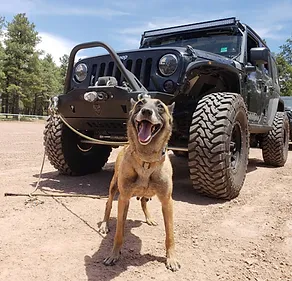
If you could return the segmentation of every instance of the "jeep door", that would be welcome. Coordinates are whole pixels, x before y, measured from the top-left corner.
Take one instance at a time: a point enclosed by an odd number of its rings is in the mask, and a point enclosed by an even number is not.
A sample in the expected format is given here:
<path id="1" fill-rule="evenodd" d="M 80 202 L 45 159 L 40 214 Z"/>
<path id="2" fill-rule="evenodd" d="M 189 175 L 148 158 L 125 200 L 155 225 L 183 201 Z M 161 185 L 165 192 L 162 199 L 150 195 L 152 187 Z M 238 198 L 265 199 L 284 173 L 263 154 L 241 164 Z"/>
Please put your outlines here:
<path id="1" fill-rule="evenodd" d="M 247 74 L 246 82 L 247 98 L 248 114 L 249 122 L 257 125 L 260 121 L 260 117 L 263 109 L 264 104 L 262 100 L 263 82 L 263 73 L 262 69 L 260 65 L 256 65 L 255 63 L 251 61 L 250 56 L 250 49 L 252 48 L 259 47 L 259 41 L 250 33 L 248 33 L 247 37 L 246 60 L 246 65 L 254 65 L 256 70 Z"/>
<path id="2" fill-rule="evenodd" d="M 260 121 L 260 123 L 264 125 L 267 124 L 268 119 L 267 121 L 268 108 L 270 99 L 277 95 L 277 90 L 274 86 L 274 79 L 271 54 L 269 54 L 269 58 L 267 63 L 261 65 L 262 72 L 263 74 L 261 84 L 262 82 L 262 89 L 261 87 L 262 93 L 262 115 Z"/>

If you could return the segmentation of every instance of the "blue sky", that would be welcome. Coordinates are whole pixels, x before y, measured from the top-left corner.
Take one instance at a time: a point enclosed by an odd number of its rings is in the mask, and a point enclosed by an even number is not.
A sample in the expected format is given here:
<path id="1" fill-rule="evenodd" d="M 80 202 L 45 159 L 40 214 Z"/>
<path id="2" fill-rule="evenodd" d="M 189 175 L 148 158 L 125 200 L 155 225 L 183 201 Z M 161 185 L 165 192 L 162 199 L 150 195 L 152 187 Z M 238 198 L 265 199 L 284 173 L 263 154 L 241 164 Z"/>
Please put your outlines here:
<path id="1" fill-rule="evenodd" d="M 56 62 L 65 53 L 69 53 L 72 47 L 78 43 L 97 40 L 107 42 L 116 50 L 132 49 L 138 47 L 141 35 L 144 30 L 214 19 L 235 16 L 252 27 L 258 33 L 267 40 L 268 44 L 272 51 L 277 52 L 279 48 L 292 34 L 292 1 L 276 1 L 264 0 L 253 1 L 249 0 L 243 1 L 226 0 L 210 1 L 200 1 L 182 0 L 178 1 L 168 0 L 130 0 L 110 1 L 78 0 L 0 0 L 0 15 L 5 17 L 9 22 L 16 13 L 26 13 L 30 21 L 34 23 L 43 41 L 38 47 L 52 54 Z"/>

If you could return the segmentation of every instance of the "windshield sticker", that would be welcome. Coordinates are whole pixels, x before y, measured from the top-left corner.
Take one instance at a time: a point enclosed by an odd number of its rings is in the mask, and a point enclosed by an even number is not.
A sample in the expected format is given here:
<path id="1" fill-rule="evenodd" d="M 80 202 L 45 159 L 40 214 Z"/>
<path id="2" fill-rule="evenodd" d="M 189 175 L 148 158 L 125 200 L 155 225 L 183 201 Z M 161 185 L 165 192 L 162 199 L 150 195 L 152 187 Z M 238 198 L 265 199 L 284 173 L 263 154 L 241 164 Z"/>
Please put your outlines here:
<path id="1" fill-rule="evenodd" d="M 220 52 L 223 53 L 228 51 L 228 48 L 226 47 L 221 47 Z"/>

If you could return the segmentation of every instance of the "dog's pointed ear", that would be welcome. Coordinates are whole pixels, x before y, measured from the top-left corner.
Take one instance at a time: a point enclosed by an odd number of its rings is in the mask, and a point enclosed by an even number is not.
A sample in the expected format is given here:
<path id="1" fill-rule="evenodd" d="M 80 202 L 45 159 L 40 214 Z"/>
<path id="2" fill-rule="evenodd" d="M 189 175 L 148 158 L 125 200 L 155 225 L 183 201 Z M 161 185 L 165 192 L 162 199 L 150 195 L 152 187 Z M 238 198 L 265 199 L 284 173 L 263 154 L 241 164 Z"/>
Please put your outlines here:
<path id="1" fill-rule="evenodd" d="M 133 108 L 136 103 L 136 102 L 132 97 L 130 100 L 131 104 L 131 108 Z"/>
<path id="2" fill-rule="evenodd" d="M 173 102 L 173 103 L 167 106 L 170 114 L 172 115 L 174 110 L 175 104 L 175 102 Z"/>

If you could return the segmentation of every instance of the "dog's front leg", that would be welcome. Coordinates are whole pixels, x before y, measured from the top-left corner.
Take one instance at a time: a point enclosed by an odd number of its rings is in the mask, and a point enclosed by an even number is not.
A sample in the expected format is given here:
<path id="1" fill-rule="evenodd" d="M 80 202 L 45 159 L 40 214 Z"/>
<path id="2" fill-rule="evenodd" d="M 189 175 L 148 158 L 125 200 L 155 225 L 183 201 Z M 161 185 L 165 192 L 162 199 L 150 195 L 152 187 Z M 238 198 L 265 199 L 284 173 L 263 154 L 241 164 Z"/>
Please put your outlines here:
<path id="1" fill-rule="evenodd" d="M 106 234 L 109 232 L 108 223 L 109 220 L 112 207 L 112 203 L 115 195 L 118 189 L 116 175 L 114 175 L 110 184 L 109 193 L 109 197 L 107 201 L 104 216 L 104 218 L 99 228 L 99 232 L 102 234 Z"/>
<path id="2" fill-rule="evenodd" d="M 124 236 L 124 227 L 127 216 L 129 205 L 129 198 L 126 198 L 120 195 L 119 194 L 118 203 L 118 209 L 117 224 L 115 237 L 114 241 L 114 245 L 110 256 L 104 260 L 104 264 L 107 265 L 114 265 L 120 257 L 120 253 L 123 242 Z"/>
<path id="3" fill-rule="evenodd" d="M 175 271 L 179 270 L 180 266 L 179 262 L 178 261 L 175 256 L 175 246 L 173 228 L 173 201 L 171 196 L 167 198 L 163 198 L 161 201 L 162 205 L 162 209 L 164 220 L 166 236 L 165 244 L 166 246 L 166 258 L 167 256 L 166 267 L 171 270 Z"/>

